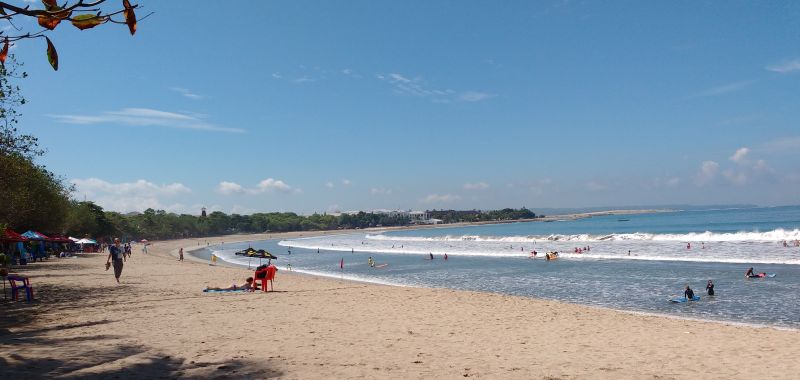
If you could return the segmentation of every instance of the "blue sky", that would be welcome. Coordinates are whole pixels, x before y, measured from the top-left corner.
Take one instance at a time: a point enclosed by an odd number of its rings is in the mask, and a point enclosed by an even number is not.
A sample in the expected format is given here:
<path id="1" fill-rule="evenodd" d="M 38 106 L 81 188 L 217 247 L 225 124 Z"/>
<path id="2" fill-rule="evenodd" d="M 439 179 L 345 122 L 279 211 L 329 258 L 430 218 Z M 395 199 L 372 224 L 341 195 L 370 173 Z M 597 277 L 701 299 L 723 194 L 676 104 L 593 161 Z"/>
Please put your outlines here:
<path id="1" fill-rule="evenodd" d="M 61 55 L 58 73 L 46 64 L 44 41 L 20 41 L 13 51 L 30 76 L 19 83 L 27 99 L 20 129 L 38 136 L 49 152 L 40 162 L 77 185 L 77 199 L 92 199 L 110 210 L 129 211 L 151 207 L 196 214 L 201 206 L 226 212 L 295 211 L 303 213 L 376 208 L 424 208 L 577 207 L 689 203 L 693 204 L 746 203 L 777 205 L 800 203 L 800 19 L 799 2 L 638 2 L 350 1 L 346 2 L 246 1 L 224 6 L 142 0 L 137 14 L 156 13 L 140 23 L 135 38 L 123 26 L 107 25 L 85 32 L 63 24 L 50 37 Z"/>

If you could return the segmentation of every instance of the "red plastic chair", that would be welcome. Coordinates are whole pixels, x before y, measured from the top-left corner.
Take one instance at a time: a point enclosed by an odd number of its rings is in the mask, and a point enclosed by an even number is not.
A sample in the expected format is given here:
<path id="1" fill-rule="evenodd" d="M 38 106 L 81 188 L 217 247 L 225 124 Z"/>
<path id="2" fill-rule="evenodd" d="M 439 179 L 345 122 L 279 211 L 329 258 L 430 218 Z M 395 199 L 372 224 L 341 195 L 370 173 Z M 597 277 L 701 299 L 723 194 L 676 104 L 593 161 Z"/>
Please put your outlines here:
<path id="1" fill-rule="evenodd" d="M 31 302 L 34 298 L 34 294 L 33 289 L 27 277 L 9 275 L 7 278 L 11 287 L 12 301 L 19 301 L 19 290 L 24 289 L 26 293 L 26 301 Z M 18 286 L 17 282 L 21 282 L 22 284 Z"/>
<path id="2" fill-rule="evenodd" d="M 261 286 L 261 290 L 264 292 L 268 292 L 271 287 L 274 292 L 274 287 L 273 282 L 278 268 L 273 265 L 269 265 L 269 266 L 261 270 L 256 271 L 254 277 L 254 281 L 253 285 L 256 289 L 260 280 Z"/>

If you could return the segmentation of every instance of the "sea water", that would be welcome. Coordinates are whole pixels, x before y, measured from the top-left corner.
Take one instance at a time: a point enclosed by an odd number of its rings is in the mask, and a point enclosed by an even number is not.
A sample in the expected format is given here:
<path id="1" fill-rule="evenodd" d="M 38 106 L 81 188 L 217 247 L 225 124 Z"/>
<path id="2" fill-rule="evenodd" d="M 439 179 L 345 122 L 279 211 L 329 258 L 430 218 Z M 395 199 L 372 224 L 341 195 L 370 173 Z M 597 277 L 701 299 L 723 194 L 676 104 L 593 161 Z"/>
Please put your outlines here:
<path id="1" fill-rule="evenodd" d="M 800 238 L 800 207 L 765 208 L 668 212 L 648 214 L 607 216 L 549 222 L 532 222 L 365 233 L 353 233 L 277 241 L 261 241 L 212 247 L 218 257 L 229 262 L 254 267 L 260 262 L 237 256 L 233 253 L 249 246 L 266 249 L 279 257 L 276 263 L 281 270 L 291 269 L 303 273 L 399 286 L 434 287 L 485 291 L 557 300 L 624 310 L 741 323 L 800 328 L 800 248 L 793 243 Z M 681 294 L 687 284 L 702 298 L 697 302 L 673 304 L 667 300 Z M 747 279 L 743 275 L 750 266 L 757 272 L 776 273 L 775 278 Z M 713 279 L 716 296 L 706 296 L 705 284 Z M 545 261 L 544 253 L 558 250 L 559 260 Z M 372 257 L 379 268 L 369 267 L 367 257 Z M 538 258 L 530 258 L 535 249 Z"/>

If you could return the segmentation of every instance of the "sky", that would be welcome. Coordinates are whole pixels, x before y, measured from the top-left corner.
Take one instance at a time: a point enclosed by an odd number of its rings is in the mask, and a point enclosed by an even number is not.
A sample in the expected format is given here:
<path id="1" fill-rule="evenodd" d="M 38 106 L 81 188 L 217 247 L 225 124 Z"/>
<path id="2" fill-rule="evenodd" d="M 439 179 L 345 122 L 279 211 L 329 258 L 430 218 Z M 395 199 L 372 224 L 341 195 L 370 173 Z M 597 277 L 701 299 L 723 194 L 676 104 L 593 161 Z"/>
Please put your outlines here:
<path id="1" fill-rule="evenodd" d="M 38 161 L 76 186 L 75 199 L 94 201 L 107 209 L 124 212 L 153 208 L 198 215 L 201 207 L 231 213 L 290 211 L 304 213 L 378 209 L 490 209 L 508 207 L 607 207 L 639 205 L 747 203 L 768 206 L 800 203 L 800 2 L 692 1 L 657 2 L 601 1 L 239 1 L 234 3 L 138 0 L 140 22 L 133 38 L 124 25 L 105 25 L 82 32 L 64 23 L 49 35 L 60 55 L 60 69 L 54 72 L 46 61 L 44 40 L 21 40 L 11 49 L 29 76 L 17 82 L 27 100 L 19 128 L 38 137 L 48 153 Z M 23 30 L 39 30 L 22 21 Z"/>

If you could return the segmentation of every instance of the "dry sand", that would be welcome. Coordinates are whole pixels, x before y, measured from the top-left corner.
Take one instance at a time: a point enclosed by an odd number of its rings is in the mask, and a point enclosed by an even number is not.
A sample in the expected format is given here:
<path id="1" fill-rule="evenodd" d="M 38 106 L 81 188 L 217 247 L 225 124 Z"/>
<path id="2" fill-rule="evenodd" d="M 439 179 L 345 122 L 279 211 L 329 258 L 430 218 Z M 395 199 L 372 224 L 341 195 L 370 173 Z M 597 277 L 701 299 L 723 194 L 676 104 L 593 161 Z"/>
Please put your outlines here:
<path id="1" fill-rule="evenodd" d="M 34 303 L 0 304 L 0 378 L 285 378 L 289 379 L 398 378 L 427 378 L 450 379 L 469 377 L 491 379 L 582 378 L 799 378 L 800 331 L 757 328 L 639 315 L 555 302 L 487 293 L 477 288 L 475 292 L 381 286 L 278 272 L 274 293 L 201 293 L 206 284 L 225 286 L 253 274 L 250 270 L 205 264 L 196 260 L 179 262 L 174 258 L 178 247 L 197 248 L 197 240 L 155 242 L 147 256 L 135 246 L 133 258 L 125 264 L 121 286 L 115 283 L 112 271 L 104 271 L 105 256 L 93 255 L 75 259 L 56 259 L 23 267 L 19 272 L 31 277 L 39 299 Z M 228 236 L 210 241 L 258 240 L 266 236 Z"/>

